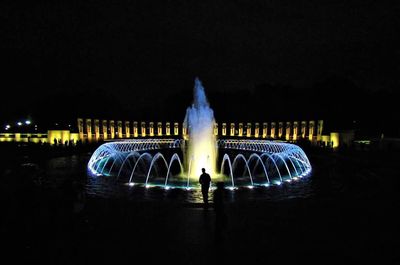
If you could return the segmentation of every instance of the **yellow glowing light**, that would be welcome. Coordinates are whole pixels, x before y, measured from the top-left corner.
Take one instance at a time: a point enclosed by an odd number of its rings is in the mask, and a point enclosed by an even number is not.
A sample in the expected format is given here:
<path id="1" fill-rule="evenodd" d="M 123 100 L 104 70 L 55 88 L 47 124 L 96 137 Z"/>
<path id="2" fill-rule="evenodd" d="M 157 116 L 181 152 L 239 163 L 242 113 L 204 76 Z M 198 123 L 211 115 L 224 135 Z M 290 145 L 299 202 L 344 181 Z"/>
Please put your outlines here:
<path id="1" fill-rule="evenodd" d="M 339 146 L 339 133 L 335 132 L 331 132 L 330 135 L 330 140 L 333 144 L 333 146 L 331 147 L 336 148 Z"/>
<path id="2" fill-rule="evenodd" d="M 205 168 L 206 172 L 214 179 L 217 177 L 216 172 L 216 165 L 217 154 L 216 141 L 215 136 L 211 133 L 212 134 L 203 133 L 205 134 L 197 135 L 196 139 L 190 138 L 189 141 L 188 158 L 190 170 L 189 175 L 191 179 L 195 179 L 197 180 L 202 173 L 202 168 Z M 210 139 L 209 135 L 213 135 L 212 139 Z"/>

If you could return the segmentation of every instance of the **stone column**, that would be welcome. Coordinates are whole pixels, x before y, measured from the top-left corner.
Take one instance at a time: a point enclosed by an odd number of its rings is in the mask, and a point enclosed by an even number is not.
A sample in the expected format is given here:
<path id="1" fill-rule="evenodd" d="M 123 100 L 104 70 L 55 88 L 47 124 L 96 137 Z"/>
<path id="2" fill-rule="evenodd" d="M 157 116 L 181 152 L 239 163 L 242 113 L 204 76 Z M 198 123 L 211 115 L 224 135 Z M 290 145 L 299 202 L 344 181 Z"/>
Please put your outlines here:
<path id="1" fill-rule="evenodd" d="M 117 121 L 117 130 L 118 138 L 123 138 L 122 127 L 122 121 Z"/>
<path id="2" fill-rule="evenodd" d="M 133 123 L 133 135 L 136 139 L 137 138 L 139 134 L 138 127 L 138 123 L 139 122 L 135 121 Z"/>
<path id="3" fill-rule="evenodd" d="M 268 124 L 269 123 L 264 122 L 263 124 L 262 137 L 263 138 L 267 138 L 268 134 L 267 136 Z"/>
<path id="4" fill-rule="evenodd" d="M 157 125 L 157 134 L 158 136 L 162 136 L 162 122 L 158 122 Z"/>
<path id="5" fill-rule="evenodd" d="M 230 126 L 230 136 L 235 136 L 235 123 L 231 123 Z"/>
<path id="6" fill-rule="evenodd" d="M 179 124 L 180 123 L 176 122 L 174 124 L 174 135 L 177 136 L 179 135 Z"/>
<path id="7" fill-rule="evenodd" d="M 166 122 L 166 123 L 165 127 L 166 125 L 165 130 L 167 136 L 170 136 L 171 134 L 170 122 Z"/>
<path id="8" fill-rule="evenodd" d="M 285 138 L 288 142 L 290 140 L 291 132 L 291 122 L 286 122 L 286 127 Z"/>
<path id="9" fill-rule="evenodd" d="M 92 142 L 92 124 L 91 119 L 86 119 L 86 128 L 87 138 L 89 142 Z"/>
<path id="10" fill-rule="evenodd" d="M 96 142 L 99 141 L 100 137 L 100 124 L 99 119 L 95 119 L 94 122 L 95 139 Z"/>
<path id="11" fill-rule="evenodd" d="M 238 136 L 241 137 L 243 136 L 243 123 L 239 123 L 239 125 Z"/>
<path id="12" fill-rule="evenodd" d="M 308 137 L 310 141 L 313 141 L 313 139 L 315 132 L 315 121 L 309 121 L 309 132 Z"/>
<path id="13" fill-rule="evenodd" d="M 283 122 L 278 122 L 278 138 L 282 138 L 283 132 Z"/>
<path id="14" fill-rule="evenodd" d="M 126 138 L 130 138 L 130 123 L 129 121 L 125 121 L 125 136 Z"/>
<path id="15" fill-rule="evenodd" d="M 226 136 L 227 132 L 227 124 L 226 123 L 222 123 L 222 136 Z"/>
<path id="16" fill-rule="evenodd" d="M 186 124 L 184 123 L 182 123 L 182 138 L 186 140 L 188 139 L 188 131 L 187 131 L 188 129 Z"/>
<path id="17" fill-rule="evenodd" d="M 271 122 L 271 138 L 276 138 L 276 122 Z"/>
<path id="18" fill-rule="evenodd" d="M 294 121 L 293 126 L 293 136 L 292 138 L 295 142 L 298 138 L 298 133 L 299 123 L 298 121 Z"/>
<path id="19" fill-rule="evenodd" d="M 246 135 L 247 137 L 251 137 L 252 135 L 252 124 L 251 123 L 247 123 Z"/>
<path id="20" fill-rule="evenodd" d="M 317 123 L 317 141 L 320 141 L 322 136 L 323 128 L 323 120 L 318 120 Z"/>
<path id="21" fill-rule="evenodd" d="M 115 125 L 114 120 L 110 120 L 109 123 L 110 127 L 110 131 L 111 139 L 114 139 L 115 137 Z"/>
<path id="22" fill-rule="evenodd" d="M 80 140 L 83 141 L 84 137 L 83 120 L 82 118 L 78 118 L 77 121 L 79 136 Z"/>
<path id="23" fill-rule="evenodd" d="M 306 138 L 307 128 L 307 121 L 302 121 L 301 124 L 301 138 L 305 139 Z"/>
<path id="24" fill-rule="evenodd" d="M 149 125 L 149 135 L 152 137 L 154 137 L 154 122 L 150 122 Z"/>
<path id="25" fill-rule="evenodd" d="M 259 126 L 260 128 L 259 123 L 255 123 L 254 137 L 257 138 L 259 137 Z"/>
<path id="26" fill-rule="evenodd" d="M 217 136 L 218 136 L 219 132 L 219 127 L 217 122 L 215 122 L 214 125 L 214 135 Z"/>
<path id="27" fill-rule="evenodd" d="M 108 126 L 107 122 L 108 124 L 107 120 L 102 120 L 102 130 L 103 138 L 104 140 L 108 139 Z"/>
<path id="28" fill-rule="evenodd" d="M 141 135 L 142 137 L 146 137 L 146 122 L 141 122 Z"/>

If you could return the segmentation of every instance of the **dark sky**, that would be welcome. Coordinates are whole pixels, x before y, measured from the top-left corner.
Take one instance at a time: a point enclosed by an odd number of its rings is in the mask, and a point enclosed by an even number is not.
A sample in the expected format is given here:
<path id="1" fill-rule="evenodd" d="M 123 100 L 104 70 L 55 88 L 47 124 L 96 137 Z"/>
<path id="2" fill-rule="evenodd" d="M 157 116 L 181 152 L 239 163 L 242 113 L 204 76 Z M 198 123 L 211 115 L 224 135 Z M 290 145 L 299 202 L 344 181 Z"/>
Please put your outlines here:
<path id="1" fill-rule="evenodd" d="M 340 76 L 369 91 L 393 91 L 399 88 L 400 28 L 400 5 L 364 0 L 326 1 L 320 0 L 298 1 L 234 1 L 28 1 L 24 5 L 16 1 L 2 1 L 0 5 L 1 87 L 11 95 L 6 98 L 2 96 L 1 113 L 6 117 L 43 112 L 44 106 L 61 107 L 70 106 L 73 115 L 80 115 L 75 106 L 93 106 L 111 112 L 114 107 L 130 110 L 150 108 L 153 101 L 164 106 L 175 94 L 186 93 L 191 97 L 194 77 L 198 75 L 209 93 L 228 93 L 243 90 L 249 90 L 260 84 L 283 84 L 311 93 L 307 88 L 332 76 Z M 189 102 L 178 102 L 186 106 Z"/>

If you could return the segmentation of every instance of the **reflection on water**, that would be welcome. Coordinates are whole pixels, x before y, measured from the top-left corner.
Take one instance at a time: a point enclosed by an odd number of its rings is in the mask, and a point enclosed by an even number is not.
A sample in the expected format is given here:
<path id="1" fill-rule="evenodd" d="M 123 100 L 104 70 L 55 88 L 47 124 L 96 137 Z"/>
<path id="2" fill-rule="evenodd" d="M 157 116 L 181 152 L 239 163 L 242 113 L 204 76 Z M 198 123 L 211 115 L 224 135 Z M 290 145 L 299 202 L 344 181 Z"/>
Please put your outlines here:
<path id="1" fill-rule="evenodd" d="M 90 155 L 74 156 L 54 158 L 46 161 L 43 166 L 46 173 L 45 181 L 45 185 L 53 188 L 57 188 L 68 179 L 72 179 L 83 186 L 87 196 L 106 198 L 121 198 L 129 200 L 142 201 L 161 201 L 191 203 L 202 203 L 202 195 L 200 189 L 193 189 L 189 190 L 172 188 L 167 190 L 161 187 L 153 187 L 147 188 L 141 185 L 130 186 L 125 182 L 117 181 L 115 177 L 98 176 L 94 176 L 89 173 L 86 167 Z M 314 195 L 315 186 L 311 184 L 312 176 L 300 180 L 289 183 L 285 183 L 279 186 L 245 188 L 245 187 L 234 190 L 226 190 L 225 194 L 227 202 L 234 202 L 244 200 L 261 200 L 276 201 L 299 198 L 304 198 Z M 212 192 L 214 188 L 213 185 L 210 190 L 209 201 L 213 200 Z"/>

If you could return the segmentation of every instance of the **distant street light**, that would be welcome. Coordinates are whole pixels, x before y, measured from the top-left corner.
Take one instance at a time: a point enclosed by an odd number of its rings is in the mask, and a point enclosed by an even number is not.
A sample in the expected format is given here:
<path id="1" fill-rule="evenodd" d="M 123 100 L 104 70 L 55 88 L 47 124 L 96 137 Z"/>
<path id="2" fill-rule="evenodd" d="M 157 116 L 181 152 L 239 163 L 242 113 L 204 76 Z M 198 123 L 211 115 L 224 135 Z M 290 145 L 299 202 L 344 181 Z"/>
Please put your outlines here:
<path id="1" fill-rule="evenodd" d="M 31 121 L 30 120 L 26 120 L 25 123 L 26 125 L 30 125 L 31 123 Z"/>
<path id="2" fill-rule="evenodd" d="M 18 122 L 17 125 L 20 126 L 22 125 L 22 122 Z"/>

